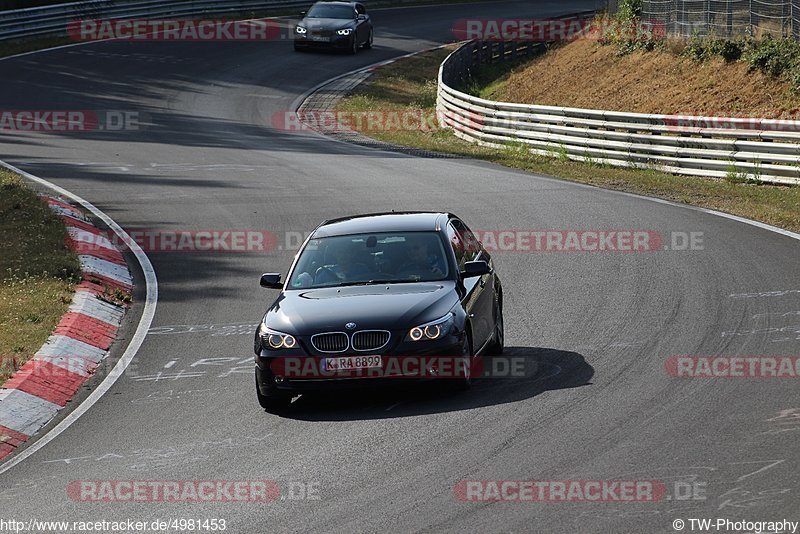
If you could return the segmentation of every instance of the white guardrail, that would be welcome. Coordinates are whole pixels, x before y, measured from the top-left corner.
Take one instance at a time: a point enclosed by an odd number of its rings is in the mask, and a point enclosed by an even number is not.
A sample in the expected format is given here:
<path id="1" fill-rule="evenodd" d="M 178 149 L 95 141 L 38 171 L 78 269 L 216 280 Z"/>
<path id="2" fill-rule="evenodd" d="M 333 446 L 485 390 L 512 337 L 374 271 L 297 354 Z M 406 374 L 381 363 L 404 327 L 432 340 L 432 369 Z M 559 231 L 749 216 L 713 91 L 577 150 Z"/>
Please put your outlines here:
<path id="1" fill-rule="evenodd" d="M 651 168 L 671 173 L 698 176 L 731 177 L 783 184 L 800 184 L 800 120 L 708 117 L 683 115 L 660 115 L 499 102 L 478 98 L 456 89 L 468 81 L 470 72 L 475 66 L 540 53 L 543 49 L 542 44 L 472 41 L 463 45 L 446 58 L 439 68 L 437 109 L 440 125 L 453 129 L 456 136 L 480 145 L 498 148 L 525 148 L 532 153 L 625 167 Z"/>

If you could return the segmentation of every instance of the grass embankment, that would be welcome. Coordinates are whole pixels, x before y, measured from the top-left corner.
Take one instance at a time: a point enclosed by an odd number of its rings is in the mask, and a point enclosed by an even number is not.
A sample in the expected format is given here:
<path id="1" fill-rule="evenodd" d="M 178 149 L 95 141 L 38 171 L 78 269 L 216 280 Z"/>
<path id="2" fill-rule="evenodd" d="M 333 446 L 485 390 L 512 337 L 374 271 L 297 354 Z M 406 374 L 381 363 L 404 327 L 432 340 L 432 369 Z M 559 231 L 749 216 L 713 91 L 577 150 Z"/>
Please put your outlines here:
<path id="1" fill-rule="evenodd" d="M 63 223 L 31 189 L 27 188 L 19 177 L 0 168 L 0 385 L 35 353 L 46 340 L 69 306 L 80 269 L 77 255 L 65 246 L 66 231 Z"/>
<path id="2" fill-rule="evenodd" d="M 365 121 L 360 129 L 364 134 L 392 143 L 476 158 L 524 170 L 611 189 L 631 192 L 719 210 L 754 219 L 795 231 L 800 231 L 800 187 L 789 187 L 734 183 L 724 180 L 679 176 L 651 170 L 617 168 L 571 161 L 561 154 L 550 157 L 533 155 L 517 146 L 504 150 L 482 148 L 457 138 L 449 130 L 405 131 L 401 129 L 369 130 Z M 611 55 L 615 54 L 613 47 L 583 42 L 571 44 L 558 51 L 549 53 L 532 63 L 557 62 L 560 54 L 569 54 L 573 62 L 567 67 L 554 70 L 536 68 L 533 84 L 551 87 L 549 103 L 564 105 L 590 105 L 614 109 L 639 99 L 638 110 L 654 111 L 655 101 L 666 102 L 669 98 L 655 95 L 655 90 L 641 91 L 628 87 L 636 84 L 636 78 L 665 87 L 689 85 L 681 78 L 694 68 L 675 55 L 668 65 L 665 58 L 649 58 L 663 75 L 660 80 L 649 80 L 654 70 L 620 69 L 625 75 L 603 70 L 607 66 L 596 57 L 598 71 L 588 71 L 591 57 L 581 66 L 576 48 L 587 46 L 606 48 Z M 444 49 L 404 59 L 378 69 L 370 80 L 349 97 L 339 103 L 338 110 L 360 112 L 376 110 L 421 110 L 427 114 L 434 114 L 436 95 L 436 78 L 439 66 L 450 50 Z M 697 100 L 691 109 L 718 109 L 730 95 L 709 83 L 704 93 L 696 94 Z M 605 84 L 614 85 L 630 97 L 619 96 L 620 100 L 588 100 L 596 87 Z M 786 83 L 776 80 L 749 81 L 746 77 L 762 75 L 737 71 L 738 78 L 725 87 L 739 90 L 748 84 Z M 497 94 L 518 89 L 488 79 L 484 81 Z M 643 61 L 636 52 L 627 56 L 615 56 L 618 61 Z M 754 100 L 741 97 L 739 106 L 753 106 Z M 573 84 L 580 84 L 584 91 L 573 90 Z M 716 63 L 708 63 L 708 71 L 714 71 Z M 643 102 L 652 98 L 651 107 L 646 108 Z M 794 97 L 784 90 L 788 102 Z M 702 77 L 698 76 L 697 83 L 702 86 Z M 777 88 L 765 97 L 779 92 Z M 678 86 L 676 92 L 687 90 Z M 509 79 L 522 72 L 518 70 Z"/>
<path id="3" fill-rule="evenodd" d="M 555 48 L 538 58 L 482 85 L 480 92 L 483 98 L 501 101 L 645 113 L 664 114 L 790 118 L 799 121 L 800 94 L 793 92 L 790 81 L 756 70 L 743 61 L 726 61 L 721 57 L 710 56 L 702 62 L 687 56 L 684 42 L 667 43 L 662 50 L 644 51 L 638 50 L 621 56 L 615 46 L 603 46 L 595 40 L 584 39 Z"/>

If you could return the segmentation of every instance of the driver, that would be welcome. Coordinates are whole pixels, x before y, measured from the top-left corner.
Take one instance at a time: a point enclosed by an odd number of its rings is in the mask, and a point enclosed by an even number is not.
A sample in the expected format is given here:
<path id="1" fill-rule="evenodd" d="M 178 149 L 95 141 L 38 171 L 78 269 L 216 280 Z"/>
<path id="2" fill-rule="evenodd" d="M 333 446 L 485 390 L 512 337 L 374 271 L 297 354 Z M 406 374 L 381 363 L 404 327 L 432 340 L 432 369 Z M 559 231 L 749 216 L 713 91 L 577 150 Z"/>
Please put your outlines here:
<path id="1" fill-rule="evenodd" d="M 351 242 L 345 242 L 333 248 L 333 258 L 335 262 L 333 265 L 317 269 L 315 280 L 316 283 L 325 283 L 335 281 L 331 273 L 337 277 L 340 281 L 346 281 L 370 271 L 364 263 L 359 261 L 358 245 Z"/>

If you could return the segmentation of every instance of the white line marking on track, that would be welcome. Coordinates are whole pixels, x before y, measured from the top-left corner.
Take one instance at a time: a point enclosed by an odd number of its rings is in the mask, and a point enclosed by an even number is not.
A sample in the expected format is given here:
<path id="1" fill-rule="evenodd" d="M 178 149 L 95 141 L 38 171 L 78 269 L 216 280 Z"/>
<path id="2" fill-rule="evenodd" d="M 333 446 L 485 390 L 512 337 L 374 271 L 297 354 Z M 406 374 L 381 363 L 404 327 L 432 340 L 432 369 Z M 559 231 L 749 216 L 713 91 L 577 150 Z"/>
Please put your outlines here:
<path id="1" fill-rule="evenodd" d="M 19 174 L 32 181 L 45 186 L 59 194 L 76 202 L 104 222 L 124 243 L 129 243 L 129 247 L 139 263 L 145 278 L 146 296 L 141 318 L 128 346 L 119 361 L 111 371 L 90 395 L 73 411 L 48 432 L 31 445 L 0 466 L 1 475 L 32 455 L 66 430 L 95 404 L 100 400 L 103 396 L 123 374 L 137 353 L 145 338 L 154 317 L 158 298 L 158 285 L 155 271 L 149 259 L 136 242 L 111 218 L 86 200 L 48 181 L 33 175 L 0 160 L 0 166 Z"/>

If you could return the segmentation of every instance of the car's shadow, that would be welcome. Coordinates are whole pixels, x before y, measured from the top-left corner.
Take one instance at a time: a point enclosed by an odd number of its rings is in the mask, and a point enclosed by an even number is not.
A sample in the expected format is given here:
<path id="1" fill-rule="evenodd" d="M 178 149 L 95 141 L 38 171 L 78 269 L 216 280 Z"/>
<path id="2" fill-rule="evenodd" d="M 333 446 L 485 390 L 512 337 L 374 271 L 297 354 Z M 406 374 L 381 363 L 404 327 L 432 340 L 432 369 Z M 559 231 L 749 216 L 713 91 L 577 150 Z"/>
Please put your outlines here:
<path id="1" fill-rule="evenodd" d="M 547 391 L 589 385 L 594 371 L 581 354 L 549 348 L 507 347 L 502 356 L 484 358 L 485 373 L 493 376 L 476 379 L 468 391 L 458 391 L 445 381 L 438 383 L 411 384 L 406 388 L 393 388 L 381 390 L 365 390 L 337 391 L 300 396 L 287 408 L 273 413 L 282 417 L 310 421 L 339 421 L 381 419 L 457 411 L 516 402 L 533 397 Z"/>

